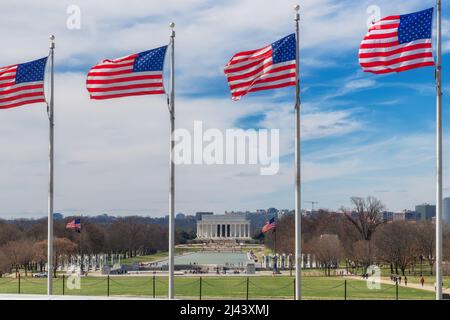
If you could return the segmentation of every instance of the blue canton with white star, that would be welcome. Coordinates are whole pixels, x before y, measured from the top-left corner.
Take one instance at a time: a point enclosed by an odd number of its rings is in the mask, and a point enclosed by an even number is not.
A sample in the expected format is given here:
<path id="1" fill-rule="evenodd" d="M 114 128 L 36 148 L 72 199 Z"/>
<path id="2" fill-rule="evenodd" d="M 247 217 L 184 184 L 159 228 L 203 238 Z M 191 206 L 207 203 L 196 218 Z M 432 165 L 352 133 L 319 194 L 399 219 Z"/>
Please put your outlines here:
<path id="1" fill-rule="evenodd" d="M 408 43 L 416 40 L 427 39 L 431 39 L 432 35 L 432 30 L 433 8 L 410 14 L 402 15 L 400 17 L 400 23 L 398 29 L 398 38 L 399 44 Z"/>
<path id="2" fill-rule="evenodd" d="M 296 59 L 296 43 L 295 34 L 291 34 L 273 43 L 272 44 L 272 56 L 273 64 L 282 63 L 282 62 L 291 61 Z"/>
<path id="3" fill-rule="evenodd" d="M 133 72 L 157 71 L 163 71 L 164 62 L 167 46 L 164 46 L 159 48 L 139 53 L 137 58 L 136 58 L 134 63 Z"/>
<path id="4" fill-rule="evenodd" d="M 16 71 L 16 77 L 15 82 L 16 84 L 28 82 L 42 81 L 44 80 L 45 70 L 47 59 L 47 57 L 18 65 Z"/>

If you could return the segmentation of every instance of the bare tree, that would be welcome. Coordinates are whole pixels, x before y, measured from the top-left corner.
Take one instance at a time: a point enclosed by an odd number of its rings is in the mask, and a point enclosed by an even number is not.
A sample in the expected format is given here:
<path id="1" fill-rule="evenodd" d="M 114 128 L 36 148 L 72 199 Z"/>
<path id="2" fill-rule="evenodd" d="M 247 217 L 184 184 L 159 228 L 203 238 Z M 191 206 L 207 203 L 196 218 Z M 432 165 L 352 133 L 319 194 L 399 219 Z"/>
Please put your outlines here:
<path id="1" fill-rule="evenodd" d="M 354 226 L 361 236 L 362 239 L 365 240 L 370 241 L 372 236 L 379 225 L 383 224 L 382 213 L 385 208 L 381 201 L 374 197 L 366 197 L 366 199 L 358 197 L 352 197 L 351 201 L 354 206 L 354 210 L 352 211 L 347 210 L 343 209 L 345 215 L 350 223 Z"/>
<path id="2" fill-rule="evenodd" d="M 378 257 L 391 265 L 392 269 L 398 274 L 398 269 L 401 270 L 402 275 L 405 275 L 405 270 L 414 260 L 418 253 L 417 240 L 417 228 L 411 224 L 400 221 L 384 225 L 377 232 L 374 238 L 375 246 L 376 244 L 377 257 Z"/>
<path id="3" fill-rule="evenodd" d="M 353 244 L 352 249 L 352 260 L 358 264 L 358 266 L 362 266 L 365 269 L 372 264 L 375 259 L 374 256 L 373 244 L 373 240 L 367 241 L 369 240 L 358 240 Z"/>
<path id="4" fill-rule="evenodd" d="M 444 249 L 443 252 L 443 257 L 445 261 L 450 261 L 450 226 L 446 225 L 445 225 L 443 229 L 443 245 Z"/>
<path id="5" fill-rule="evenodd" d="M 321 264 L 324 269 L 326 274 L 329 276 L 331 275 L 331 268 L 338 268 L 339 264 L 343 252 L 341 243 L 339 239 L 336 235 L 322 235 L 322 236 L 315 238 L 311 240 L 308 246 L 311 253 L 315 255 L 317 261 Z"/>
<path id="6" fill-rule="evenodd" d="M 11 266 L 11 262 L 6 254 L 3 253 L 3 250 L 0 250 L 0 279 L 3 275 L 3 274 L 9 271 Z"/>
<path id="7" fill-rule="evenodd" d="M 41 219 L 34 224 L 28 229 L 26 230 L 25 235 L 27 239 L 29 239 L 34 242 L 40 241 L 46 239 L 47 235 L 47 219 Z"/>
<path id="8" fill-rule="evenodd" d="M 281 217 L 277 222 L 277 225 L 275 231 L 270 231 L 265 234 L 265 245 L 278 253 L 294 254 L 295 250 L 295 240 L 294 236 L 295 232 L 295 218 L 291 215 Z"/>
<path id="9" fill-rule="evenodd" d="M 26 276 L 29 269 L 29 266 L 34 254 L 32 246 L 32 242 L 25 240 L 20 240 L 18 241 L 11 241 L 2 247 L 3 254 L 7 256 L 10 262 L 12 268 L 13 268 L 18 272 L 21 267 L 24 267 L 25 272 Z"/>
<path id="10" fill-rule="evenodd" d="M 0 222 L 0 246 L 5 244 L 11 241 L 14 241 L 19 240 L 22 236 L 22 232 L 17 226 L 1 221 Z"/>
<path id="11" fill-rule="evenodd" d="M 99 225 L 93 224 L 88 222 L 83 224 L 83 229 L 80 234 L 75 234 L 80 238 L 81 236 L 81 244 L 83 253 L 92 253 L 90 254 L 101 252 L 105 246 L 106 242 L 106 233 L 103 227 Z"/>
<path id="12" fill-rule="evenodd" d="M 115 250 L 115 251 L 123 253 L 129 257 L 135 256 L 145 245 L 145 228 L 144 224 L 138 222 L 136 217 L 126 217 L 118 220 L 111 225 L 109 232 L 109 240 Z"/>
<path id="13" fill-rule="evenodd" d="M 65 256 L 69 256 L 74 253 L 75 253 L 77 249 L 77 245 L 69 239 L 56 237 L 53 244 L 54 246 L 54 253 L 53 262 L 55 267 L 54 270 L 54 277 L 57 277 L 56 271 L 60 258 Z M 34 247 L 35 259 L 42 261 L 47 261 L 47 239 L 39 242 L 35 243 Z"/>
<path id="14" fill-rule="evenodd" d="M 416 240 L 418 248 L 418 252 L 428 263 L 430 267 L 430 273 L 433 274 L 433 268 L 435 261 L 435 228 L 434 224 L 430 221 L 422 221 L 417 224 Z"/>

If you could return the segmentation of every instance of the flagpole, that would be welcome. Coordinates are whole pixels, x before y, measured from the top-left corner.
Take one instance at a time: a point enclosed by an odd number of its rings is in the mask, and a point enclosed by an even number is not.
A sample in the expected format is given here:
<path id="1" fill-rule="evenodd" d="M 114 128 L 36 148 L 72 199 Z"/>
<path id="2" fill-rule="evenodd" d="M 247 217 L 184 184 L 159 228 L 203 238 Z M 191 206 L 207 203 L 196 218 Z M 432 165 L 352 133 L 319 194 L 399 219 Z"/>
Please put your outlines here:
<path id="1" fill-rule="evenodd" d="M 50 35 L 50 51 L 51 71 L 50 86 L 51 84 L 50 100 L 48 107 L 49 129 L 49 184 L 48 207 L 48 237 L 47 241 L 48 245 L 47 256 L 47 294 L 52 296 L 53 292 L 53 218 L 53 203 L 54 181 L 54 61 L 55 35 Z"/>
<path id="2" fill-rule="evenodd" d="M 174 288 L 174 265 L 175 243 L 175 215 L 174 211 L 175 201 L 175 189 L 174 185 L 175 179 L 175 171 L 173 157 L 174 141 L 173 137 L 175 128 L 175 100 L 174 87 L 175 83 L 174 74 L 174 60 L 175 30 L 174 32 L 175 22 L 170 24 L 171 31 L 170 42 L 171 49 L 170 64 L 170 94 L 169 101 L 170 123 L 170 128 L 171 132 L 170 139 L 170 183 L 169 206 L 169 279 L 168 298 L 173 300 L 175 295 Z"/>
<path id="3" fill-rule="evenodd" d="M 300 6 L 296 5 L 294 9 L 295 11 L 296 35 L 296 90 L 295 113 L 296 114 L 295 121 L 295 128 L 296 132 L 295 139 L 295 261 L 296 265 L 295 276 L 295 300 L 301 300 L 301 197 L 301 168 L 300 163 L 301 157 L 300 122 L 300 108 L 301 104 L 300 97 L 299 70 L 299 29 L 300 13 L 299 15 Z"/>
<path id="4" fill-rule="evenodd" d="M 436 73 L 435 71 L 436 78 L 437 110 L 436 114 L 437 118 L 436 129 L 436 142 L 437 152 L 436 175 L 437 188 L 436 189 L 436 266 L 436 300 L 442 300 L 442 218 L 442 143 L 442 62 L 441 57 L 442 53 L 441 46 L 441 0 L 437 0 L 436 6 L 437 8 L 437 15 L 436 19 L 437 25 L 437 45 L 436 50 L 437 52 Z"/>
<path id="5" fill-rule="evenodd" d="M 276 263 L 273 271 L 274 275 L 278 269 L 277 270 L 278 266 L 277 253 L 276 245 L 277 241 L 277 237 L 276 228 L 273 229 L 274 243 L 274 255 Z"/>
<path id="6" fill-rule="evenodd" d="M 79 238 L 79 244 L 80 260 L 81 258 L 80 265 L 80 275 L 82 275 L 84 270 L 84 264 L 83 266 L 84 261 L 83 258 L 82 241 L 81 224 L 81 218 L 80 220 Z"/>

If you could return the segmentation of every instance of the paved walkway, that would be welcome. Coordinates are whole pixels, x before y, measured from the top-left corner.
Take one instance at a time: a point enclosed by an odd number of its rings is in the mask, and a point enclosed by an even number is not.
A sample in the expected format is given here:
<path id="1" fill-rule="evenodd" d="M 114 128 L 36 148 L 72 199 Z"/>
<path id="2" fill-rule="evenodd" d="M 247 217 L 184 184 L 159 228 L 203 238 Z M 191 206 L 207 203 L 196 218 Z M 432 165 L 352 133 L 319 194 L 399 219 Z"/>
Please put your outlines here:
<path id="1" fill-rule="evenodd" d="M 404 284 L 403 280 L 399 285 L 399 286 L 409 288 L 413 288 L 428 291 L 435 292 L 435 290 L 434 285 L 426 284 L 425 283 L 423 287 L 421 284 L 408 282 L 408 286 Z M 379 281 L 383 284 L 394 285 L 395 283 L 389 278 L 384 277 Z M 345 278 L 363 281 L 368 281 L 360 276 L 345 276 Z M 449 293 L 450 295 L 450 288 L 445 289 L 444 287 L 443 289 L 443 293 Z"/>

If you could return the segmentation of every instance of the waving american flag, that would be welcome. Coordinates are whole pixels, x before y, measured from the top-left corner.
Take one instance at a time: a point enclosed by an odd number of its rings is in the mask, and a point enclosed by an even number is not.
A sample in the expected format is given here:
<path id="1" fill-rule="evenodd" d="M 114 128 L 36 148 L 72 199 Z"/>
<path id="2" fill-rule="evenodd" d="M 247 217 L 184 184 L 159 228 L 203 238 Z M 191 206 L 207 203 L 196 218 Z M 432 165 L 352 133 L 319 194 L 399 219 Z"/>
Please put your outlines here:
<path id="1" fill-rule="evenodd" d="M 130 96 L 140 95 L 165 94 L 163 83 L 163 69 L 167 45 L 159 48 L 135 54 L 112 60 L 107 59 L 96 65 L 91 68 L 88 74 L 86 83 L 91 99 L 109 99 Z"/>
<path id="2" fill-rule="evenodd" d="M 77 218 L 72 220 L 66 224 L 66 229 L 71 229 L 76 231 L 79 232 L 81 231 L 81 219 Z"/>
<path id="3" fill-rule="evenodd" d="M 262 231 L 263 233 L 267 233 L 269 231 L 273 229 L 276 229 L 276 226 L 275 217 L 273 217 L 263 226 Z"/>
<path id="4" fill-rule="evenodd" d="M 238 100 L 243 96 L 250 92 L 279 88 L 296 85 L 296 43 L 295 34 L 291 34 L 271 44 L 260 49 L 248 51 L 240 52 L 234 55 L 225 67 L 224 72 L 225 72 L 233 100 Z"/>
<path id="5" fill-rule="evenodd" d="M 373 23 L 367 34 L 364 38 L 360 46 L 359 53 L 359 62 L 364 71 L 378 74 L 404 71 L 416 68 L 428 66 L 434 66 L 432 47 L 432 26 L 433 8 L 405 15 L 389 16 Z"/>
<path id="6" fill-rule="evenodd" d="M 45 102 L 44 87 L 44 80 L 47 57 L 33 61 L 4 67 L 0 67 L 0 109 L 4 109 L 16 107 L 23 105 L 41 102 Z"/>

